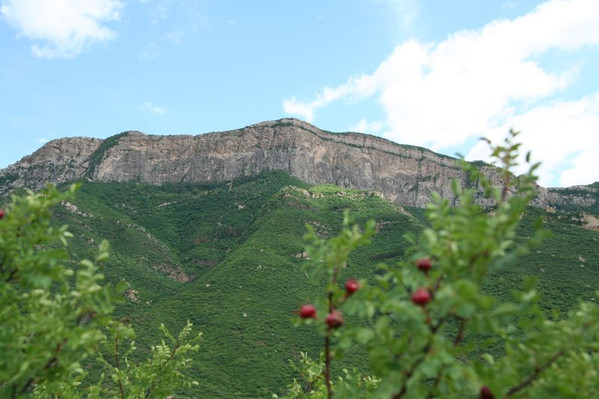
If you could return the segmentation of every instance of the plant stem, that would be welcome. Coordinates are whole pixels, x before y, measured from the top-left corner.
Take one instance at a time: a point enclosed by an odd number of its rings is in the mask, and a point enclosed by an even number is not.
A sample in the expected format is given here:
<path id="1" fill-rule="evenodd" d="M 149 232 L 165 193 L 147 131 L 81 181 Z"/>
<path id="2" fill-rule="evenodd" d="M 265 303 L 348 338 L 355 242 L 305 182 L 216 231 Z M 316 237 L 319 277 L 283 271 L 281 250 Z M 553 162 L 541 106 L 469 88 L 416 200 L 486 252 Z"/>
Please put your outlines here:
<path id="1" fill-rule="evenodd" d="M 331 382 L 330 368 L 331 362 L 331 350 L 330 345 L 331 327 L 327 326 L 325 337 L 325 364 L 324 375 L 326 384 L 327 392 L 327 398 L 330 399 L 333 397 Z M 328 297 L 328 306 L 329 312 L 332 312 L 334 308 L 333 305 L 333 292 L 329 290 Z M 335 276 L 333 276 L 333 281 L 335 281 Z"/>
<path id="2" fill-rule="evenodd" d="M 330 341 L 332 330 L 330 326 L 327 326 L 325 337 L 325 365 L 324 374 L 327 391 L 327 398 L 330 399 L 334 396 L 333 395 L 331 380 L 331 348 Z M 329 288 L 328 295 L 328 312 L 331 313 L 334 311 L 333 294 L 333 290 Z M 331 276 L 331 286 L 333 286 L 336 282 L 339 271 L 339 267 L 334 267 L 333 272 Z"/>
<path id="3" fill-rule="evenodd" d="M 333 397 L 331 382 L 330 369 L 331 358 L 330 353 L 330 328 L 328 328 L 325 337 L 325 370 L 324 370 L 327 392 L 327 398 L 330 399 Z"/>
<path id="4" fill-rule="evenodd" d="M 115 362 L 117 371 L 117 375 L 119 388 L 121 399 L 125 399 L 124 391 L 120 376 L 120 372 L 119 351 L 119 347 L 118 334 L 119 333 L 115 334 Z"/>
<path id="5" fill-rule="evenodd" d="M 541 373 L 549 367 L 558 359 L 563 355 L 563 350 L 560 350 L 544 363 L 536 367 L 530 375 L 523 381 L 519 384 L 511 388 L 507 391 L 506 398 L 518 392 L 533 383 L 534 381 L 539 375 Z"/>

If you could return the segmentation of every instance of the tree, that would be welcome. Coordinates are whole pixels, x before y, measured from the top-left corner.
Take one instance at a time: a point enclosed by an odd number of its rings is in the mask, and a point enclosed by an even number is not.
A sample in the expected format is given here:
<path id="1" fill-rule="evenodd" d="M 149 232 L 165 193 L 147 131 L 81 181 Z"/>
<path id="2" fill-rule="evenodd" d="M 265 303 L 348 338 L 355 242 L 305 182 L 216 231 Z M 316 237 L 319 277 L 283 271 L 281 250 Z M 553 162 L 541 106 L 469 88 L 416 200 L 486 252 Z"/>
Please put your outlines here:
<path id="1" fill-rule="evenodd" d="M 111 318 L 115 303 L 122 299 L 125 283 L 115 287 L 105 284 L 96 264 L 108 259 L 108 242 L 102 242 L 94 261 L 84 260 L 76 263 L 71 260 L 66 249 L 70 234 L 66 226 L 58 228 L 51 225 L 51 209 L 74 194 L 78 187 L 72 185 L 65 193 L 50 187 L 38 193 L 28 192 L 22 196 L 13 195 L 10 202 L 0 213 L 0 398 L 43 397 L 77 398 L 82 397 L 162 397 L 180 387 L 188 386 L 194 382 L 183 372 L 189 367 L 189 353 L 199 350 L 200 334 L 193 336 L 190 322 L 175 339 L 164 326 L 161 328 L 167 340 L 151 348 L 151 357 L 138 365 L 129 358 L 135 347 L 132 341 L 126 345 L 124 340 L 133 340 L 134 330 Z M 106 370 L 96 381 L 82 367 L 82 361 L 95 361 Z"/>
<path id="2" fill-rule="evenodd" d="M 594 303 L 584 302 L 565 316 L 544 312 L 539 306 L 539 299 L 533 279 L 527 279 L 509 302 L 502 301 L 482 289 L 489 270 L 501 267 L 536 244 L 544 234 L 542 228 L 523 245 L 515 242 L 516 227 L 535 193 L 534 171 L 538 165 L 532 165 L 528 173 L 517 177 L 512 174 L 518 155 L 519 144 L 513 142 L 518 133 L 512 131 L 503 145 L 492 147 L 492 155 L 501 165 L 501 185 L 497 186 L 477 168 L 464 162 L 463 167 L 476 187 L 464 189 L 454 182 L 452 189 L 459 203 L 453 208 L 447 200 L 436 195 L 426 209 L 430 226 L 418 237 L 406 236 L 412 247 L 401 264 L 382 266 L 376 282 L 370 285 L 363 281 L 359 290 L 349 298 L 337 281 L 339 270 L 345 267 L 349 253 L 358 246 L 367 244 L 373 232 L 371 223 L 362 231 L 346 217 L 341 235 L 328 240 L 320 239 L 312 232 L 307 235 L 312 245 L 306 250 L 312 259 L 311 268 L 327 274 L 326 297 L 315 304 L 319 314 L 335 312 L 358 315 L 363 321 L 358 325 L 329 326 L 322 318 L 315 323 L 321 326 L 325 342 L 322 360 L 314 361 L 303 357 L 300 367 L 303 380 L 290 384 L 288 398 L 370 397 L 393 398 L 504 398 L 599 397 L 599 307 Z M 357 344 L 365 348 L 370 374 L 366 379 L 357 373 L 331 376 L 331 364 L 337 349 L 348 349 Z M 480 189 L 495 205 L 482 207 L 476 199 Z"/>

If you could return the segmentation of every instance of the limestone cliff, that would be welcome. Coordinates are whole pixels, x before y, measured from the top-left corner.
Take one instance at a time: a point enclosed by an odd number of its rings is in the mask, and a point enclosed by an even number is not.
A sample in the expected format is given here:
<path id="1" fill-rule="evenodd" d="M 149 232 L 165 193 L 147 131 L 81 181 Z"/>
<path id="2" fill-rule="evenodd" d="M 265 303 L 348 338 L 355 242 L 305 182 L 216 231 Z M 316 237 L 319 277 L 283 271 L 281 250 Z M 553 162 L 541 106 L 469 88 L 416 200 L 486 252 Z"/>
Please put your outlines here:
<path id="1" fill-rule="evenodd" d="M 98 148 L 103 141 L 98 139 L 75 137 L 50 141 L 37 151 L 4 169 L 0 170 L 0 196 L 4 196 L 17 188 L 23 188 L 40 189 L 49 183 L 58 184 L 80 179 L 87 172 L 90 157 Z"/>
<path id="2" fill-rule="evenodd" d="M 307 123 L 294 119 L 283 119 L 277 121 L 263 122 L 233 131 L 196 135 L 162 136 L 145 134 L 138 132 L 127 132 L 104 140 L 80 138 L 59 139 L 48 143 L 35 153 L 0 171 L 0 194 L 4 195 L 17 187 L 39 188 L 48 182 L 60 183 L 83 178 L 100 181 L 138 181 L 151 184 L 160 184 L 168 182 L 190 182 L 223 181 L 272 170 L 284 171 L 311 184 L 331 183 L 341 186 L 376 191 L 397 204 L 422 207 L 430 200 L 433 190 L 451 199 L 450 181 L 455 178 L 465 182 L 465 176 L 454 158 L 443 156 L 422 148 L 397 144 L 381 138 L 364 134 L 350 133 L 337 134 L 323 131 Z M 563 198 L 558 193 L 541 188 L 538 205 L 548 205 Z M 594 202 L 593 197 L 579 199 L 581 203 Z"/>

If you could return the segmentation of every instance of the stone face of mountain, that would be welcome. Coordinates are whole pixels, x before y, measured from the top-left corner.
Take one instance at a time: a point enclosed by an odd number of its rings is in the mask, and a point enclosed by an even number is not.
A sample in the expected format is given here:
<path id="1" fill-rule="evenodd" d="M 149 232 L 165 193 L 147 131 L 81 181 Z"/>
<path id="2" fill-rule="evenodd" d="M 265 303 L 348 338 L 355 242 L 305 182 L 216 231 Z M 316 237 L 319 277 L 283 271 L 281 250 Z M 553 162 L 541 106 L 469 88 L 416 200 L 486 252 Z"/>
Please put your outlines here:
<path id="1" fill-rule="evenodd" d="M 103 142 L 99 139 L 75 137 L 50 141 L 41 148 L 31 155 L 25 157 L 18 162 L 0 170 L 0 195 L 4 196 L 17 188 L 23 187 L 34 189 L 40 189 L 48 183 L 58 184 L 80 179 L 87 172 L 89 159 Z"/>
<path id="2" fill-rule="evenodd" d="M 195 135 L 166 136 L 148 135 L 138 132 L 128 132 L 104 140 L 81 138 L 60 139 L 48 143 L 35 153 L 0 171 L 0 194 L 4 195 L 17 187 L 39 188 L 48 182 L 60 183 L 83 178 L 99 181 L 137 181 L 152 184 L 175 182 L 197 183 L 211 181 L 225 181 L 244 176 L 275 170 L 284 171 L 310 184 L 330 183 L 345 187 L 377 191 L 393 203 L 421 207 L 430 201 L 432 192 L 436 191 L 445 197 L 452 198 L 450 180 L 457 178 L 464 183 L 466 177 L 454 158 L 443 156 L 422 148 L 397 144 L 384 139 L 364 134 L 352 133 L 337 134 L 323 131 L 307 123 L 293 119 L 283 119 L 278 121 L 264 122 L 233 131 Z M 547 205 L 564 199 L 560 194 L 541 188 L 538 205 Z M 576 201 L 584 205 L 595 200 L 583 196 Z M 493 168 L 487 168 L 489 173 L 494 174 Z"/>

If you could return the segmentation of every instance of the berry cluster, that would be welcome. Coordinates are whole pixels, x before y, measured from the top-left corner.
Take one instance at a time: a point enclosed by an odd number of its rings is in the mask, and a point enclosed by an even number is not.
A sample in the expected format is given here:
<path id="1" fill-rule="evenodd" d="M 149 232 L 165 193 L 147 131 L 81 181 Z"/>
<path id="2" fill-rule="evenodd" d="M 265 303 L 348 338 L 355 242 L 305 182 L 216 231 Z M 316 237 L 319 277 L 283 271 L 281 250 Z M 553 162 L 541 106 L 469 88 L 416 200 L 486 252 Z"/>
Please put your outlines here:
<path id="1" fill-rule="evenodd" d="M 339 327 L 344 324 L 344 320 L 341 312 L 333 308 L 327 315 L 325 319 L 325 322 L 329 328 L 334 329 Z M 302 319 L 317 319 L 317 310 L 315 306 L 311 304 L 305 304 L 301 306 L 299 311 L 297 312 Z M 357 280 L 353 279 L 348 279 L 344 285 L 345 289 L 345 300 L 352 295 L 360 289 L 360 284 Z"/>

